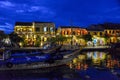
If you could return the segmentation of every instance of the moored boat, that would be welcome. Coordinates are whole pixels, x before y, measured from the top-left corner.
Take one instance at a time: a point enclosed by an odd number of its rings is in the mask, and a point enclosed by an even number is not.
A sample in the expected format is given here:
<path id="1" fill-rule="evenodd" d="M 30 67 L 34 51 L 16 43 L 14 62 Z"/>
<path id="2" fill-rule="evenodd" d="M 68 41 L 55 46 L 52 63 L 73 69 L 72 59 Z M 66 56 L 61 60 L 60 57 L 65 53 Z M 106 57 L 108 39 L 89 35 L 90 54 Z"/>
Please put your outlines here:
<path id="1" fill-rule="evenodd" d="M 2 59 L 0 62 L 1 67 L 0 65 L 0 70 L 17 70 L 28 69 L 32 69 L 45 68 L 58 66 L 67 64 L 66 63 L 65 61 L 67 61 L 63 59 L 59 60 L 55 60 L 55 58 L 53 63 L 45 62 L 48 61 L 53 60 L 53 56 L 52 58 L 51 54 L 40 54 L 42 53 L 37 54 L 33 53 L 34 54 L 36 55 L 30 55 L 32 54 L 24 56 L 22 55 L 20 56 L 16 55 L 18 56 L 14 55 L 13 57 L 11 53 L 10 55 L 6 57 L 6 55 L 3 57 L 5 57 L 3 61 Z M 81 50 L 77 50 L 73 52 L 70 54 L 75 54 L 79 52 Z M 5 54 L 9 54 L 8 51 L 7 53 L 3 53 Z"/>

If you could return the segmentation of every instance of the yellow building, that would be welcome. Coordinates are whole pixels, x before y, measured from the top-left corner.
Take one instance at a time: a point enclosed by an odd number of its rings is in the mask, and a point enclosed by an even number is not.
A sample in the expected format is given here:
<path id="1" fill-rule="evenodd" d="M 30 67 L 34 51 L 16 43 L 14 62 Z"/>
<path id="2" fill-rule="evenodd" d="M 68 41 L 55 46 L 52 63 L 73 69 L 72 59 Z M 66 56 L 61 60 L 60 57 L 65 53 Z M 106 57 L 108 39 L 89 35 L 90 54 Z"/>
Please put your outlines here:
<path id="1" fill-rule="evenodd" d="M 76 44 L 80 45 L 84 45 L 85 44 L 85 40 L 83 40 L 82 36 L 88 34 L 87 30 L 79 27 L 77 26 L 60 26 L 59 28 L 58 26 L 57 35 L 61 35 L 67 37 L 69 37 L 66 42 L 68 44 L 72 44 L 73 42 L 73 45 L 77 45 Z M 71 37 L 71 38 L 70 39 L 70 37 Z M 79 38 L 78 39 L 78 37 L 79 37 Z M 81 38 L 80 39 L 80 37 L 81 37 Z"/>
<path id="2" fill-rule="evenodd" d="M 91 25 L 91 26 L 87 28 L 89 34 L 91 34 L 93 38 L 93 42 L 92 40 L 93 44 L 98 45 L 103 45 L 112 43 L 116 43 L 116 42 L 120 41 L 120 24 L 106 23 L 105 24 Z"/>
<path id="3" fill-rule="evenodd" d="M 115 43 L 120 41 L 120 24 L 107 23 L 103 25 L 104 29 L 104 32 L 109 38 L 107 42 L 110 43 Z"/>
<path id="4" fill-rule="evenodd" d="M 91 46 L 96 46 L 105 45 L 106 43 L 104 36 L 104 28 L 103 30 L 102 26 L 98 25 L 93 25 L 87 28 L 88 32 L 88 34 L 92 35 L 92 40 L 90 44 L 90 42 L 86 43 Z"/>
<path id="5" fill-rule="evenodd" d="M 43 44 L 45 42 L 46 42 L 49 37 L 55 36 L 55 24 L 51 22 L 16 22 L 14 29 L 15 34 L 16 33 L 23 38 L 24 38 L 25 47 L 26 46 L 37 46 L 35 45 L 39 46 Z"/>

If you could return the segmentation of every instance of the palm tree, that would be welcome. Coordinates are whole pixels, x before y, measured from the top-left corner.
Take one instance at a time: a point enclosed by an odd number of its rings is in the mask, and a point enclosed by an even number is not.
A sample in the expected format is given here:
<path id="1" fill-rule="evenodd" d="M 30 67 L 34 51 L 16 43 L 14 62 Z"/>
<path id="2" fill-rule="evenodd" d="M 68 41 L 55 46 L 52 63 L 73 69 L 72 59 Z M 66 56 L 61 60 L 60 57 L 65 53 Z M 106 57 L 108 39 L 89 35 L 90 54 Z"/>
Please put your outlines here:
<path id="1" fill-rule="evenodd" d="M 87 42 L 88 41 L 92 41 L 92 35 L 88 34 L 84 35 L 83 34 L 83 39 Z"/>
<path id="2" fill-rule="evenodd" d="M 22 40 L 24 39 L 19 36 L 18 35 L 17 33 L 13 32 L 9 34 L 9 37 L 12 43 L 14 43 L 18 45 L 20 41 L 21 42 L 24 41 Z"/>
<path id="3" fill-rule="evenodd" d="M 58 44 L 63 44 L 63 42 L 67 40 L 67 37 L 61 36 L 55 36 L 57 37 L 52 37 L 48 39 L 48 42 L 50 42 Z"/>
<path id="4" fill-rule="evenodd" d="M 67 37 L 63 36 L 58 36 L 56 37 L 58 42 L 61 44 L 63 44 L 63 42 L 67 40 Z"/>
<path id="5" fill-rule="evenodd" d="M 6 39 L 8 35 L 3 32 L 4 33 L 0 33 L 0 41 L 2 41 L 5 37 Z"/>
<path id="6" fill-rule="evenodd" d="M 0 33 L 0 47 L 2 47 L 6 45 L 5 43 L 5 39 L 9 36 L 3 32 L 4 33 Z"/>
<path id="7" fill-rule="evenodd" d="M 49 42 L 53 43 L 57 43 L 56 37 L 51 37 L 47 39 L 48 44 Z"/>
<path id="8" fill-rule="evenodd" d="M 104 38 L 105 38 L 107 45 L 108 43 L 109 38 L 110 40 L 110 35 L 106 34 L 104 34 Z"/>
<path id="9" fill-rule="evenodd" d="M 39 47 L 41 42 L 41 37 L 39 36 L 37 36 L 35 44 L 36 47 Z"/>

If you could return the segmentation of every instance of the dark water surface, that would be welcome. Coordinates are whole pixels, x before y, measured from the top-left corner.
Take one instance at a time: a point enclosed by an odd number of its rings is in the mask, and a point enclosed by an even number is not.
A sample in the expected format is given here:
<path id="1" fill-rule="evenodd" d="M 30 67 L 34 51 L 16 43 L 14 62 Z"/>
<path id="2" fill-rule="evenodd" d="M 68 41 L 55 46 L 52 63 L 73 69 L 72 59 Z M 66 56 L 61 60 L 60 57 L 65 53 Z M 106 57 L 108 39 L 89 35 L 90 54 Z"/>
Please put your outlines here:
<path id="1" fill-rule="evenodd" d="M 93 52 L 86 51 L 88 52 L 83 52 L 74 59 L 64 66 L 62 66 L 51 68 L 44 69 L 28 70 L 11 71 L 1 71 L 0 74 L 0 80 L 120 80 L 120 70 L 119 59 L 115 56 L 112 55 L 107 52 L 97 51 L 91 51 Z"/>

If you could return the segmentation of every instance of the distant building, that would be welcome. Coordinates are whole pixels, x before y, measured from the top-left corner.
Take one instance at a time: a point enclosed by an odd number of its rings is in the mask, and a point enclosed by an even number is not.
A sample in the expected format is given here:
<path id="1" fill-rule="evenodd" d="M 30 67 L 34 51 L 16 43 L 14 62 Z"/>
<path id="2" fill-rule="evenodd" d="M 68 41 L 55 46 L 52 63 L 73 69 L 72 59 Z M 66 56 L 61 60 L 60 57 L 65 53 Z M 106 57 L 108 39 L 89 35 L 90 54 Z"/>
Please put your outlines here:
<path id="1" fill-rule="evenodd" d="M 120 24 L 110 23 L 106 23 L 102 25 L 104 29 L 104 33 L 111 38 L 108 39 L 108 43 L 115 43 L 119 41 L 120 41 Z"/>
<path id="2" fill-rule="evenodd" d="M 104 36 L 104 28 L 100 25 L 92 25 L 87 28 L 88 34 L 92 35 L 93 36 L 100 36 L 98 37 L 103 36 Z"/>
<path id="3" fill-rule="evenodd" d="M 84 35 L 88 34 L 87 30 L 79 27 L 77 26 L 60 26 L 59 28 L 58 26 L 57 35 L 61 35 L 69 38 L 67 40 L 65 43 L 69 44 L 78 45 L 76 44 L 80 45 L 84 45 L 85 43 L 85 42 L 82 37 Z"/>
<path id="4" fill-rule="evenodd" d="M 105 34 L 109 34 L 111 36 L 120 36 L 120 24 L 108 23 L 106 23 L 102 25 L 104 29 Z"/>
<path id="5" fill-rule="evenodd" d="M 118 42 L 118 39 L 120 42 L 120 24 L 108 23 L 106 23 L 104 24 L 92 25 L 87 28 L 88 33 L 92 35 L 93 37 L 93 42 L 96 42 L 94 43 L 99 45 L 103 43 L 104 44 L 114 43 Z"/>
<path id="6" fill-rule="evenodd" d="M 54 36 L 55 36 L 55 24 L 51 22 L 17 22 L 15 23 L 14 32 L 16 33 L 20 36 L 25 39 L 25 41 L 28 45 L 29 46 L 33 46 L 37 44 L 38 45 L 37 43 L 40 41 L 43 42 L 47 41 L 48 38 Z M 42 42 L 41 45 L 43 44 Z"/>
<path id="7" fill-rule="evenodd" d="M 87 30 L 79 27 L 77 26 L 60 26 L 58 29 L 57 34 L 59 34 L 65 36 L 72 36 L 70 35 L 81 36 L 87 34 Z"/>
<path id="8" fill-rule="evenodd" d="M 91 45 L 94 46 L 101 45 L 105 45 L 106 43 L 104 36 L 104 30 L 103 26 L 99 25 L 92 25 L 87 28 L 88 34 L 92 35 L 92 41 Z"/>

